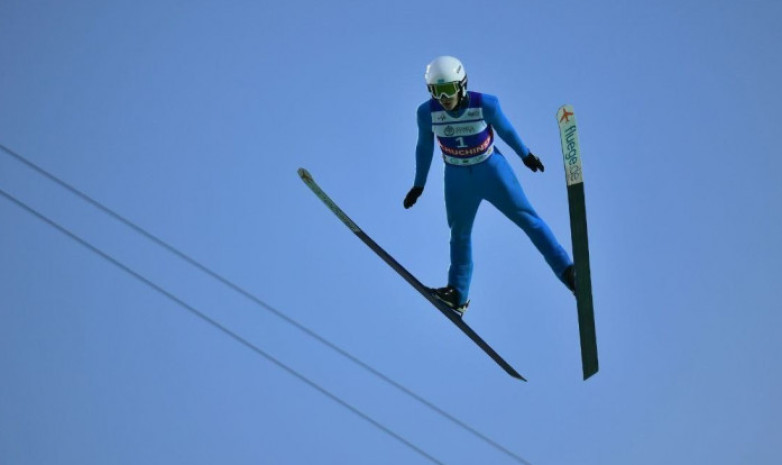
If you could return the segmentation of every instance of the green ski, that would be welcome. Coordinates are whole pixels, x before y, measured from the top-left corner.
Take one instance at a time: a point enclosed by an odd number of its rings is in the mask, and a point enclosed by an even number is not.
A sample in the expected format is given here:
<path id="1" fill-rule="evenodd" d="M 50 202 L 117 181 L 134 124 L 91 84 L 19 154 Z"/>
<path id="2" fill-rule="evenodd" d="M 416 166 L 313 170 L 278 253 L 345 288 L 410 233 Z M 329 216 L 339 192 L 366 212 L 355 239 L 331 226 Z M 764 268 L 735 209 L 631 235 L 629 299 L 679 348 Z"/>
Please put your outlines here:
<path id="1" fill-rule="evenodd" d="M 585 380 L 598 371 L 598 361 L 589 258 L 587 226 L 582 165 L 576 120 L 573 107 L 569 105 L 564 105 L 557 111 L 557 119 L 559 126 L 567 185 L 576 282 L 576 291 L 583 374 Z"/>

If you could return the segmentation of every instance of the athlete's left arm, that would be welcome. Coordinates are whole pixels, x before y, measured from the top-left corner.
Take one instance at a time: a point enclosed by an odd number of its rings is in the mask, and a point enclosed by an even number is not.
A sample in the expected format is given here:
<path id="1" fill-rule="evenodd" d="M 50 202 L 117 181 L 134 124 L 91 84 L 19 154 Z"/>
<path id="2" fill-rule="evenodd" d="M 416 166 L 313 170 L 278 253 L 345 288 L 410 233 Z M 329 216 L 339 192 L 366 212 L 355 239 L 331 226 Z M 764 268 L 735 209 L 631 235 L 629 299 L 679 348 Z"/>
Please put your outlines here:
<path id="1" fill-rule="evenodd" d="M 529 155 L 530 151 L 527 147 L 502 111 L 497 97 L 489 94 L 482 94 L 482 106 L 484 119 L 491 125 L 504 142 L 505 142 L 523 159 Z"/>

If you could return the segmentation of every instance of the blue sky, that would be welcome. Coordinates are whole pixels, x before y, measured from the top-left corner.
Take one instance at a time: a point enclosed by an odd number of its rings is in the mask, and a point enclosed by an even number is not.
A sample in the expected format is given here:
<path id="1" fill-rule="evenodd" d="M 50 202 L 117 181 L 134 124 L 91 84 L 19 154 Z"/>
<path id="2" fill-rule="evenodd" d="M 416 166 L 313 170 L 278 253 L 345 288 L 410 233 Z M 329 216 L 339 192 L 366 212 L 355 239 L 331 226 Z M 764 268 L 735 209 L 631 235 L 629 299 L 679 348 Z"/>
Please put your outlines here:
<path id="1" fill-rule="evenodd" d="M 768 1 L 586 2 L 325 2 L 5 1 L 0 3 L 0 143 L 106 206 L 532 464 L 780 463 L 782 432 L 779 281 L 782 256 L 781 162 L 776 111 L 782 105 L 781 2 Z M 0 150 L 0 189 L 84 240 L 256 348 L 241 343 L 3 196 L 0 205 L 0 462 L 16 465 L 47 463 L 78 464 L 520 463 L 380 379 L 8 154 Z M 414 177 L 415 109 L 427 96 L 422 76 L 427 62 L 445 53 L 464 61 L 472 90 L 495 94 L 522 138 L 547 166 L 544 174 L 531 172 L 500 142 L 533 205 L 570 252 L 567 202 L 555 113 L 562 103 L 573 104 L 580 122 L 601 372 L 582 382 L 575 304 L 523 233 L 488 204 L 480 209 L 473 236 L 476 265 L 467 322 L 530 381 L 524 384 L 508 377 L 348 231 L 302 184 L 295 171 L 303 166 L 361 227 L 427 285 L 444 285 L 448 262 L 448 236 L 442 192 L 442 162 L 435 157 L 424 194 L 411 211 L 400 205 Z M 262 351 L 372 419 L 374 424 L 262 356 Z"/>

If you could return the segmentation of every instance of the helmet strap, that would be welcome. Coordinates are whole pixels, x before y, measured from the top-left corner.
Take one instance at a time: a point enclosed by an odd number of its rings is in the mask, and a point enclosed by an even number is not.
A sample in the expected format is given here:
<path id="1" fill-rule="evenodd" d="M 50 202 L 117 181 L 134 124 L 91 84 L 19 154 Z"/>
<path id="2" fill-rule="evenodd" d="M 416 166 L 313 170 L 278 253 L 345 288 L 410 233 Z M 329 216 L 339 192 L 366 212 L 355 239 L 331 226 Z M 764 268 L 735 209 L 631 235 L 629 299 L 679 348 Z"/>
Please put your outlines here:
<path id="1" fill-rule="evenodd" d="M 460 91 L 459 92 L 459 100 L 457 104 L 457 108 L 461 107 L 463 102 L 465 102 L 468 100 L 467 91 L 467 79 L 465 78 L 462 82 Z"/>
<path id="2" fill-rule="evenodd" d="M 459 99 L 459 101 L 457 106 L 461 106 L 462 102 L 466 99 L 467 95 L 467 79 L 466 75 L 460 84 Z"/>

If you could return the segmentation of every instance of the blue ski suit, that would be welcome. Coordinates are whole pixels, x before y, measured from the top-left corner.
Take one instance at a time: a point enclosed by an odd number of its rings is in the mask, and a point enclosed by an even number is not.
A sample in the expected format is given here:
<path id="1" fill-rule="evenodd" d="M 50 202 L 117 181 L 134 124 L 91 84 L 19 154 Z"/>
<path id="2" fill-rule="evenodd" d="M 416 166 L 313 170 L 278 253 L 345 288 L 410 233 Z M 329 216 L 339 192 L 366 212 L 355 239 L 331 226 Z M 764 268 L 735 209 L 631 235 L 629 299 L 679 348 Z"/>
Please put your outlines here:
<path id="1" fill-rule="evenodd" d="M 467 300 L 473 270 L 471 235 L 474 220 L 481 201 L 487 200 L 525 232 L 561 281 L 564 270 L 573 263 L 547 225 L 537 214 L 527 199 L 519 182 L 505 158 L 494 145 L 494 131 L 522 158 L 531 153 L 502 112 L 496 96 L 468 91 L 455 111 L 447 111 L 433 98 L 420 105 L 417 112 L 418 136 L 416 151 L 416 172 L 414 186 L 423 188 L 432 162 L 435 137 L 439 143 L 445 163 L 445 198 L 448 224 L 451 232 L 450 245 L 450 264 L 448 284 L 459 291 L 463 305 Z"/>

